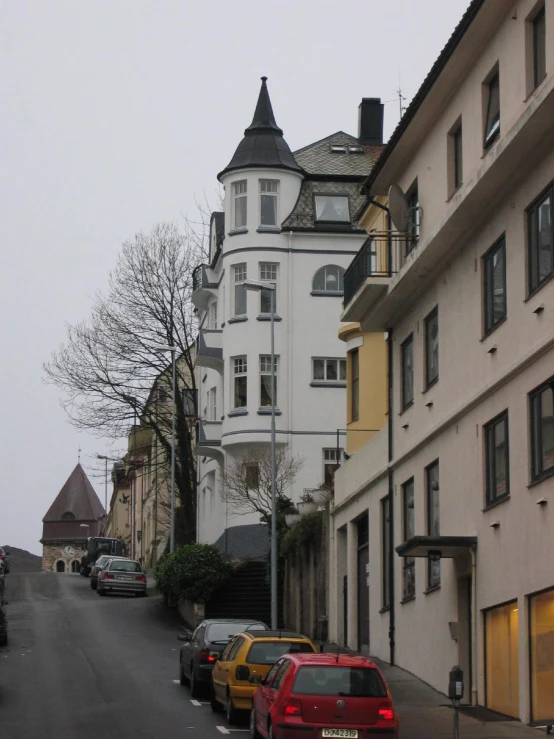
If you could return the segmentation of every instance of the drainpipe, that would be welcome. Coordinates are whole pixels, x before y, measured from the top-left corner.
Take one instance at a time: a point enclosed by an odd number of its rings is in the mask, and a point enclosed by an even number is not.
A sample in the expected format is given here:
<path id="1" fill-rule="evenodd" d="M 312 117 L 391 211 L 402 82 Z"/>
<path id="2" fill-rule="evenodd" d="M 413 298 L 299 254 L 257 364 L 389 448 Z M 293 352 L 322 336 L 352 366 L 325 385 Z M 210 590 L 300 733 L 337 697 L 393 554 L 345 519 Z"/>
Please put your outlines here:
<path id="1" fill-rule="evenodd" d="M 471 553 L 472 581 L 471 604 L 471 616 L 472 620 L 471 627 L 471 654 L 472 658 L 471 662 L 472 698 L 472 705 L 478 705 L 478 664 L 477 641 L 477 592 L 476 575 L 477 571 L 476 564 L 476 550 L 472 548 Z"/>
<path id="2" fill-rule="evenodd" d="M 387 390 L 388 400 L 388 460 L 389 464 L 388 475 L 389 517 L 389 602 L 389 633 L 390 661 L 392 667 L 395 663 L 395 608 L 394 583 L 394 472 L 391 466 L 394 452 L 393 445 L 393 328 L 387 328 L 387 366 L 388 386 Z"/>

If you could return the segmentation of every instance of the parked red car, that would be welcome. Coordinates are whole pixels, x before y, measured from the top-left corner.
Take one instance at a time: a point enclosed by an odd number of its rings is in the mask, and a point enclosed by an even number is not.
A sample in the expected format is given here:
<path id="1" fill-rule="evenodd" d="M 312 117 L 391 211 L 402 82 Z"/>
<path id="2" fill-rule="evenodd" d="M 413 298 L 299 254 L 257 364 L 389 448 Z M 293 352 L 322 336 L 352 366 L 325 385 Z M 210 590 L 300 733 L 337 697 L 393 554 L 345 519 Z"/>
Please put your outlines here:
<path id="1" fill-rule="evenodd" d="M 399 722 L 390 693 L 383 676 L 375 664 L 365 657 L 332 653 L 316 654 L 294 653 L 286 655 L 277 661 L 253 695 L 253 705 L 250 722 L 250 731 L 252 739 L 299 739 L 323 739 L 337 737 L 352 739 L 398 739 Z"/>

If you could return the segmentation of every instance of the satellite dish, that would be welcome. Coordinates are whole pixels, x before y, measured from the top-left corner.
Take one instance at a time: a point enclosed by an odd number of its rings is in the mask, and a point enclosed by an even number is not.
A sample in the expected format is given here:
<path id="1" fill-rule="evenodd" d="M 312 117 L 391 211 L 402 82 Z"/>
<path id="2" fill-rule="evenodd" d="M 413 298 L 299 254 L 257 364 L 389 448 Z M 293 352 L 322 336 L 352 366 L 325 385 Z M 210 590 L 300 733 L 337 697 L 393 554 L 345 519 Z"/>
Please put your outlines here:
<path id="1" fill-rule="evenodd" d="M 400 186 L 394 184 L 389 188 L 388 195 L 388 204 L 389 210 L 393 223 L 399 232 L 408 232 L 411 221 L 411 217 L 410 208 L 406 197 Z"/>

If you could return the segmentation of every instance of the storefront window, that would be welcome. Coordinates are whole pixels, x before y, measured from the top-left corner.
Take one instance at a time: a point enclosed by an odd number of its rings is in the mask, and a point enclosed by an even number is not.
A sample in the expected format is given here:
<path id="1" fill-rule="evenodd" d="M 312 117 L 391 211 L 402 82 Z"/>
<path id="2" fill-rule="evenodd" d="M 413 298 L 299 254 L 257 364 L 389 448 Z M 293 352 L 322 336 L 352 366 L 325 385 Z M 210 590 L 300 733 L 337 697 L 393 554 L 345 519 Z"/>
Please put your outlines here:
<path id="1" fill-rule="evenodd" d="M 514 717 L 519 718 L 519 671 L 518 648 L 518 611 L 517 601 L 485 612 L 486 666 L 486 706 L 495 711 Z"/>
<path id="2" fill-rule="evenodd" d="M 532 713 L 532 721 L 539 721 L 544 720 L 550 722 L 554 719 L 554 590 L 530 597 L 530 631 L 531 665 Z"/>

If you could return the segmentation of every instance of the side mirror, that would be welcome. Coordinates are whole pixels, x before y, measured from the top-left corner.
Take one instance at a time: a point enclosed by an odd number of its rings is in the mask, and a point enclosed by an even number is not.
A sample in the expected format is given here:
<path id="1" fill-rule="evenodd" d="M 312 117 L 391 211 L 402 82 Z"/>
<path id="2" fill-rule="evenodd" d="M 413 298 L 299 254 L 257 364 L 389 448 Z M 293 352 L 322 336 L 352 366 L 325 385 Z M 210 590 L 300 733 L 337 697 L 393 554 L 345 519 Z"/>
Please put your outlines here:
<path id="1" fill-rule="evenodd" d="M 253 684 L 264 684 L 260 675 L 251 675 L 249 679 L 249 682 Z"/>
<path id="2" fill-rule="evenodd" d="M 145 568 L 143 571 L 143 575 L 144 574 L 146 575 L 148 572 L 147 568 L 146 570 Z"/>
<path id="3" fill-rule="evenodd" d="M 178 639 L 179 641 L 188 642 L 190 641 L 191 635 L 189 632 L 178 633 Z"/>

